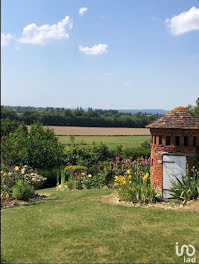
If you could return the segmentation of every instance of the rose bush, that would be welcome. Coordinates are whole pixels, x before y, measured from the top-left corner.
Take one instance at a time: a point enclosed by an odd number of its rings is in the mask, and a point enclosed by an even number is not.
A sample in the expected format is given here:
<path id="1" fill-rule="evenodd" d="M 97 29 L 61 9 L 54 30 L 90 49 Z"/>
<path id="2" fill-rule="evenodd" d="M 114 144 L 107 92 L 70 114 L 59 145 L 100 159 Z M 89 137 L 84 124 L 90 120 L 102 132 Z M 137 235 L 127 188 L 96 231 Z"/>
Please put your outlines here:
<path id="1" fill-rule="evenodd" d="M 13 189 L 19 181 L 24 181 L 35 190 L 41 187 L 42 185 L 46 180 L 47 179 L 38 174 L 31 168 L 26 165 L 25 165 L 21 167 L 17 166 L 13 167 L 3 167 L 1 173 L 1 197 L 4 198 L 8 198 L 12 199 L 13 197 Z"/>

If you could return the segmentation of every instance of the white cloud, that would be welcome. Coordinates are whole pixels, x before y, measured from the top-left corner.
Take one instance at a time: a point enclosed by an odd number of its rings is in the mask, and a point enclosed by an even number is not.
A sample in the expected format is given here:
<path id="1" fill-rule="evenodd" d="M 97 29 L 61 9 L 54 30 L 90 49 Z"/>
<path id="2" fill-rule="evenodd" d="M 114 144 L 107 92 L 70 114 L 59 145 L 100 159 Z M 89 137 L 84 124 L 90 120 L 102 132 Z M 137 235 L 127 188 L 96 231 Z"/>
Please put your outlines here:
<path id="1" fill-rule="evenodd" d="M 99 45 L 95 45 L 91 47 L 87 47 L 79 46 L 79 50 L 85 54 L 88 55 L 101 55 L 107 52 L 108 46 L 107 44 L 97 44 Z"/>
<path id="2" fill-rule="evenodd" d="M 79 15 L 83 16 L 86 11 L 87 13 L 88 8 L 86 7 L 81 7 L 79 10 Z"/>
<path id="3" fill-rule="evenodd" d="M 9 43 L 9 41 L 14 37 L 10 34 L 7 34 L 1 33 L 1 47 L 7 46 Z"/>
<path id="4" fill-rule="evenodd" d="M 68 35 L 67 29 L 70 30 L 72 29 L 72 23 L 69 16 L 66 16 L 65 18 L 60 21 L 56 24 L 48 25 L 50 24 L 43 24 L 45 25 L 38 26 L 34 23 L 28 25 L 23 29 L 22 36 L 19 40 L 19 42 L 29 44 L 33 44 L 42 45 L 46 44 L 49 40 L 57 40 L 69 38 L 69 33 Z"/>
<path id="5" fill-rule="evenodd" d="M 198 30 L 199 30 L 199 8 L 193 7 L 187 11 L 185 11 L 169 19 L 169 18 L 165 21 L 167 25 L 170 30 L 171 34 L 176 35 L 180 35 L 191 31 Z"/>

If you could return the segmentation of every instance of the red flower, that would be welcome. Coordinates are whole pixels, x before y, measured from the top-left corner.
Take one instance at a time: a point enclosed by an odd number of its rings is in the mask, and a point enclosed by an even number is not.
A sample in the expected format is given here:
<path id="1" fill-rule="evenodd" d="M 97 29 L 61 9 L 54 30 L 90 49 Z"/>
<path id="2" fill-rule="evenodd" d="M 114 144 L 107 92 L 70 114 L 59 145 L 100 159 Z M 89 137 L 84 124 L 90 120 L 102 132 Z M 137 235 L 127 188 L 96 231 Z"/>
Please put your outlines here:
<path id="1" fill-rule="evenodd" d="M 116 161 L 119 161 L 120 159 L 120 157 L 118 156 L 116 156 Z"/>
<path id="2" fill-rule="evenodd" d="M 116 164 L 114 162 L 110 162 L 110 165 L 113 166 Z"/>
<path id="3" fill-rule="evenodd" d="M 100 163 L 99 168 L 102 169 L 103 167 L 102 163 L 101 165 Z"/>
<path id="4" fill-rule="evenodd" d="M 129 168 L 129 165 L 127 164 L 124 165 L 126 166 L 124 167 Z"/>
<path id="5" fill-rule="evenodd" d="M 132 156 L 130 156 L 129 159 L 132 160 L 135 158 Z"/>

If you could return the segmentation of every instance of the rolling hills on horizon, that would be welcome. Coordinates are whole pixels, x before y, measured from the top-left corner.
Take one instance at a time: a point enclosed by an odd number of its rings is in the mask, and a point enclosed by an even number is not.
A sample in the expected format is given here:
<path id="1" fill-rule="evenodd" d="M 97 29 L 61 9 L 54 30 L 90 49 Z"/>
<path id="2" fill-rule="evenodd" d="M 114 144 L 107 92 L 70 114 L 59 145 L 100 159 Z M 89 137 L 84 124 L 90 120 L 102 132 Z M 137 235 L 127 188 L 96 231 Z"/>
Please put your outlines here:
<path id="1" fill-rule="evenodd" d="M 113 110 L 117 111 L 120 113 L 130 113 L 135 114 L 141 112 L 141 113 L 152 114 L 157 114 L 161 115 L 165 114 L 170 111 L 169 110 L 161 109 L 99 109 L 104 111 Z M 14 106 L 4 105 L 2 106 L 8 109 L 13 110 L 17 112 L 19 108 L 23 108 L 27 110 L 33 110 L 42 111 L 48 108 L 51 109 L 67 109 L 74 110 L 80 108 L 78 109 L 83 109 L 84 111 L 88 111 L 89 108 L 85 108 L 79 107 L 75 108 L 65 107 L 43 107 L 25 106 Z M 93 108 L 92 108 L 90 109 L 97 110 Z"/>

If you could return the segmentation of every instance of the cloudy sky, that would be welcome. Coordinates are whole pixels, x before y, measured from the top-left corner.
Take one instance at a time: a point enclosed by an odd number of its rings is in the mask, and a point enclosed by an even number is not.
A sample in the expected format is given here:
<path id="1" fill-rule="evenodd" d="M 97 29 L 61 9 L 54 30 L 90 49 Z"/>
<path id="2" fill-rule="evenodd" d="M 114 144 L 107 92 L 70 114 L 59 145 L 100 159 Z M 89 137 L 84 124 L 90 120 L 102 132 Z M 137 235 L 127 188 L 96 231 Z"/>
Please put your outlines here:
<path id="1" fill-rule="evenodd" d="M 54 0 L 2 0 L 2 31 L 1 35 L 2 65 L 2 104 L 7 105 L 68 107 L 84 107 L 125 109 L 160 108 L 169 109 L 181 105 L 194 104 L 196 99 L 199 95 L 199 0 L 161 0 Z"/>

